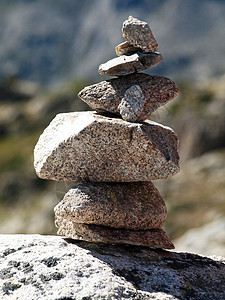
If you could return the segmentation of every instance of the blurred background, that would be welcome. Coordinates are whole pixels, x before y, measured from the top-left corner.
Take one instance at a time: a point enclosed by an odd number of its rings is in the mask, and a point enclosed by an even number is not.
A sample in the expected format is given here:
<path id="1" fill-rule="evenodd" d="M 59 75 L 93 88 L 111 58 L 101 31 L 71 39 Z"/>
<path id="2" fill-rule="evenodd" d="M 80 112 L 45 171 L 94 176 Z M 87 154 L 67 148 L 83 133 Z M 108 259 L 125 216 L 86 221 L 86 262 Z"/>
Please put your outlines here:
<path id="1" fill-rule="evenodd" d="M 122 23 L 130 15 L 148 22 L 159 45 L 159 50 L 164 58 L 163 62 L 146 73 L 165 76 L 175 81 L 180 91 L 180 95 L 170 103 L 157 110 L 150 118 L 155 121 L 171 127 L 177 132 L 180 142 L 181 171 L 171 179 L 154 181 L 165 200 L 168 208 L 168 217 L 165 225 L 165 229 L 179 250 L 208 254 L 225 255 L 225 16 L 225 0 L 76 0 L 0 0 L 0 233 L 29 233 L 56 234 L 53 208 L 74 183 L 61 183 L 38 179 L 33 168 L 33 149 L 42 131 L 59 112 L 90 110 L 76 95 L 84 86 L 107 79 L 97 73 L 98 65 L 116 56 L 114 47 L 123 41 L 121 31 Z"/>

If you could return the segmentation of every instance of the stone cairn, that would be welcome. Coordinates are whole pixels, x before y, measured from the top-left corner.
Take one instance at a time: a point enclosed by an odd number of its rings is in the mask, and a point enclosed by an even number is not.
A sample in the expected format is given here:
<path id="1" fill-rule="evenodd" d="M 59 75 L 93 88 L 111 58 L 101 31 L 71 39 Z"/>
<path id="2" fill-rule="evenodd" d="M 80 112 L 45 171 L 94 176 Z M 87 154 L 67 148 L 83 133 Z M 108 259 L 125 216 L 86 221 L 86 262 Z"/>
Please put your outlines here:
<path id="1" fill-rule="evenodd" d="M 178 92 L 174 82 L 162 76 L 153 76 L 138 72 L 149 68 L 161 62 L 163 57 L 157 52 L 158 45 L 148 24 L 131 16 L 123 23 L 122 32 L 126 41 L 116 47 L 117 57 L 99 66 L 99 73 L 117 77 L 84 88 L 78 95 L 85 102 L 95 111 L 63 113 L 57 115 L 40 137 L 34 151 L 34 164 L 37 175 L 44 179 L 75 182 L 78 184 L 67 192 L 63 199 L 55 208 L 55 223 L 58 228 L 58 234 L 72 239 L 115 244 L 128 244 L 145 246 L 155 248 L 173 249 L 174 246 L 162 228 L 167 214 L 166 206 L 162 197 L 151 181 L 155 179 L 164 179 L 175 174 L 179 171 L 179 156 L 177 150 L 178 139 L 173 130 L 150 120 L 145 121 L 152 112 L 177 96 Z"/>

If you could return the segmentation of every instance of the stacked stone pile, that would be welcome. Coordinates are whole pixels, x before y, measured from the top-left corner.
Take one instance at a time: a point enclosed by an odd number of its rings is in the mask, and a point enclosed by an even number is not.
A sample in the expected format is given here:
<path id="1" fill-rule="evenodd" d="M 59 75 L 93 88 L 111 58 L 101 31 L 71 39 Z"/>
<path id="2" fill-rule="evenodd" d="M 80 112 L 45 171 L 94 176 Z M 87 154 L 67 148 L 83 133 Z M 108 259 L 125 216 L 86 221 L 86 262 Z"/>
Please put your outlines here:
<path id="1" fill-rule="evenodd" d="M 116 52 L 119 56 L 99 66 L 99 73 L 118 77 L 86 87 L 79 93 L 79 97 L 96 111 L 58 114 L 41 135 L 34 151 L 34 164 L 38 176 L 45 179 L 68 181 L 73 181 L 79 184 L 70 189 L 63 199 L 55 208 L 55 221 L 58 228 L 58 234 L 74 239 L 105 243 L 142 245 L 154 248 L 162 248 L 173 249 L 173 245 L 162 228 L 167 214 L 166 206 L 160 194 L 151 181 L 155 179 L 167 178 L 179 172 L 179 158 L 177 150 L 177 137 L 173 130 L 160 124 L 147 120 L 148 116 L 160 106 L 165 104 L 179 93 L 173 81 L 161 76 L 152 76 L 138 72 L 156 65 L 162 60 L 162 56 L 157 52 L 158 45 L 148 24 L 130 16 L 123 24 L 122 32 L 126 41 L 116 47 Z"/>

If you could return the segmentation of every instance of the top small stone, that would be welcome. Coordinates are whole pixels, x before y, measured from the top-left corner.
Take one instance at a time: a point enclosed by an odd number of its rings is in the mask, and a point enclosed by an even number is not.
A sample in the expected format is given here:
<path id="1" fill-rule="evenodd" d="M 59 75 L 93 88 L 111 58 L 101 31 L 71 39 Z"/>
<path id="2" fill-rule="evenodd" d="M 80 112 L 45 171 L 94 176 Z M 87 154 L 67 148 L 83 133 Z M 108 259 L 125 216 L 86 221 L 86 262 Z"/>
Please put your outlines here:
<path id="1" fill-rule="evenodd" d="M 128 20 L 124 21 L 122 29 L 123 37 L 133 46 L 141 48 L 143 51 L 148 52 L 156 52 L 158 49 L 158 44 L 153 35 L 151 30 L 149 26 L 146 22 L 142 21 L 139 20 L 129 15 Z"/>

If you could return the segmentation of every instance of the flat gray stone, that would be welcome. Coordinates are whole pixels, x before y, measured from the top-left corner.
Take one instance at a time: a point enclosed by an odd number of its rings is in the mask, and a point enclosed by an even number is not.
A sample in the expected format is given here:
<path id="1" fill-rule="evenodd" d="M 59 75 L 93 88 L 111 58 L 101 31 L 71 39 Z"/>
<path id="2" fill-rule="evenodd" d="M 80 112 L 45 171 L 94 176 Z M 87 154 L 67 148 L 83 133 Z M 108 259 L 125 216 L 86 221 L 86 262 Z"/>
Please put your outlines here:
<path id="1" fill-rule="evenodd" d="M 128 20 L 124 21 L 122 28 L 122 32 L 123 36 L 128 43 L 136 47 L 140 47 L 143 51 L 148 52 L 156 52 L 158 49 L 158 44 L 153 35 L 151 30 L 149 26 L 146 22 L 138 20 L 138 19 L 131 16 L 130 17 L 129 15 Z"/>
<path id="2" fill-rule="evenodd" d="M 97 242 L 109 244 L 121 244 L 143 246 L 158 249 L 174 249 L 174 246 L 165 232 L 161 229 L 140 230 L 118 229 L 98 225 L 77 223 L 73 221 L 67 219 L 57 218 L 55 223 L 58 228 L 57 234 L 61 235 L 65 237 L 77 240 L 81 240 L 91 242 Z"/>
<path id="3" fill-rule="evenodd" d="M 91 299 L 95 300 L 102 299 L 137 299 L 176 300 L 180 299 L 199 300 L 222 300 L 225 296 L 224 285 L 225 259 L 221 257 L 209 257 L 186 253 L 177 253 L 173 251 L 156 250 L 135 246 L 101 244 L 67 240 L 56 236 L 28 235 L 0 235 L 0 299 L 39 300 L 45 300 L 68 299 L 72 300 Z"/>
<path id="4" fill-rule="evenodd" d="M 93 109 L 99 111 L 105 111 L 121 115 L 123 119 L 132 122 L 137 122 L 146 120 L 150 115 L 153 112 L 159 107 L 166 104 L 169 101 L 173 99 L 178 95 L 179 91 L 172 80 L 161 76 L 153 76 L 141 73 L 128 75 L 100 82 L 96 84 L 86 87 L 77 95 Z M 126 102 L 123 104 L 120 102 Z"/>
<path id="5" fill-rule="evenodd" d="M 54 209 L 57 222 L 58 224 L 64 219 L 78 223 L 101 225 L 116 228 L 122 228 L 140 230 L 159 228 L 163 226 L 167 213 L 166 205 L 158 191 L 151 182 L 140 182 L 136 183 L 94 183 L 80 184 L 74 187 L 67 192 L 62 201 L 60 201 Z"/>
<path id="6" fill-rule="evenodd" d="M 125 55 L 118 57 L 112 59 L 105 63 L 100 65 L 99 68 L 98 73 L 102 75 L 117 76 L 122 76 L 138 72 L 147 69 L 156 65 L 160 63 L 163 60 L 162 55 L 156 52 L 154 53 L 147 53 L 137 52 L 137 53 L 130 55 Z"/>
<path id="7" fill-rule="evenodd" d="M 141 51 L 141 48 L 135 47 L 127 42 L 127 41 L 124 42 L 115 47 L 116 54 L 119 56 L 125 55 L 128 54 L 134 53 L 138 51 Z"/>
<path id="8" fill-rule="evenodd" d="M 147 121 L 143 123 L 133 123 L 127 122 L 121 119 L 104 117 L 93 112 L 77 112 L 73 113 L 68 113 L 58 114 L 50 124 L 44 131 L 34 149 L 34 166 L 38 176 L 45 179 L 68 181 L 120 182 L 149 181 L 153 179 L 166 178 L 175 174 L 179 171 L 179 157 L 177 151 L 177 136 L 170 128 L 151 121 Z"/>

